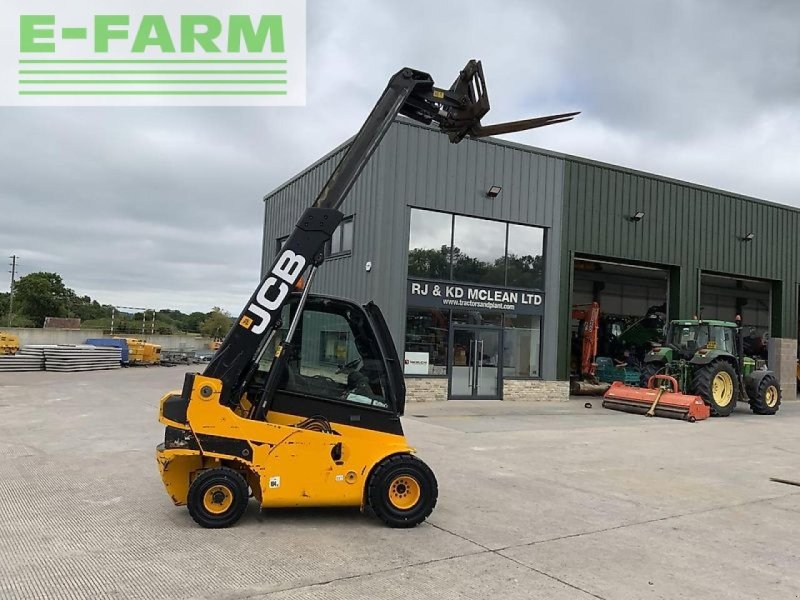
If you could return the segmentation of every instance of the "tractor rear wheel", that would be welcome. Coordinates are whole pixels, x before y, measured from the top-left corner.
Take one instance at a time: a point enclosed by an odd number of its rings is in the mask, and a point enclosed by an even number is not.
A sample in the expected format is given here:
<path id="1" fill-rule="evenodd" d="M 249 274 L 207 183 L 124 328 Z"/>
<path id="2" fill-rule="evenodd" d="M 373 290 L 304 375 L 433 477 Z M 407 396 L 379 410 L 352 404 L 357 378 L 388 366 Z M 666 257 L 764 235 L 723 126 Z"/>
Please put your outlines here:
<path id="1" fill-rule="evenodd" d="M 763 377 L 759 384 L 757 391 L 756 389 L 755 397 L 750 399 L 750 408 L 753 413 L 761 415 L 771 415 L 776 413 L 779 409 L 781 401 L 781 392 L 779 383 L 777 379 L 774 375 L 770 374 Z"/>
<path id="2" fill-rule="evenodd" d="M 423 461 L 410 454 L 402 454 L 389 457 L 380 462 L 371 475 L 368 482 L 366 504 L 384 523 L 395 528 L 408 528 L 413 527 L 424 521 L 431 513 L 436 504 L 438 495 L 438 484 L 432 471 Z"/>
<path id="3" fill-rule="evenodd" d="M 713 416 L 729 416 L 735 408 L 739 394 L 739 381 L 734 367 L 728 362 L 724 360 L 715 360 L 709 364 L 697 369 L 694 374 L 692 388 L 692 393 L 700 396 L 710 407 Z"/>
<path id="4" fill-rule="evenodd" d="M 648 383 L 650 378 L 662 372 L 665 367 L 664 363 L 658 362 L 650 362 L 644 364 L 641 375 L 640 386 L 644 388 L 648 387 Z"/>
<path id="5" fill-rule="evenodd" d="M 246 510 L 249 498 L 248 485 L 243 476 L 233 469 L 223 467 L 219 467 L 200 472 L 189 487 L 187 506 L 191 516 L 200 525 L 207 528 L 221 528 L 228 527 L 236 523 Z"/>

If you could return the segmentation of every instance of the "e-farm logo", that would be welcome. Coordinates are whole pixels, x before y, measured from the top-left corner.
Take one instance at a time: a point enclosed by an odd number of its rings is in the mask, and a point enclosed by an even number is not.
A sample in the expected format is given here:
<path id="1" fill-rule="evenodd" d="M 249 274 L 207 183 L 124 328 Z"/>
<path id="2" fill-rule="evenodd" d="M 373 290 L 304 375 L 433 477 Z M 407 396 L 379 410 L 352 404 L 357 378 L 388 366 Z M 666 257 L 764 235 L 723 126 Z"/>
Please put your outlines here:
<path id="1" fill-rule="evenodd" d="M 151 0 L 94 0 L 63 3 L 41 0 L 14 3 L 15 14 L 6 19 L 0 13 L 0 41 L 0 77 L 0 104 L 7 105 L 303 105 L 305 101 L 306 69 L 305 0 L 234 0 L 223 3 L 204 0 L 172 0 L 168 3 Z M 14 32 L 2 31 L 14 23 Z M 9 47 L 8 39 L 15 41 L 14 48 Z"/>

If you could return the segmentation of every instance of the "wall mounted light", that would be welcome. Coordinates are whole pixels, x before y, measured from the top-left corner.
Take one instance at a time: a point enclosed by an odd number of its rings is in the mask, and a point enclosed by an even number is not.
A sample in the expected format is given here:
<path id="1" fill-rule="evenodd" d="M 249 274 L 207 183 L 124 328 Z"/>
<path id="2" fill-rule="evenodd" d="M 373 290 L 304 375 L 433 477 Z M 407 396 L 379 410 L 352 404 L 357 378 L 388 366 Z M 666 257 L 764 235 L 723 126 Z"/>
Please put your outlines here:
<path id="1" fill-rule="evenodd" d="M 486 193 L 486 196 L 490 198 L 494 198 L 498 196 L 502 190 L 502 187 L 493 185 L 489 189 Z"/>
<path id="2" fill-rule="evenodd" d="M 646 213 L 642 211 L 638 211 L 629 217 L 630 222 L 637 222 L 641 221 L 644 217 Z"/>
<path id="3" fill-rule="evenodd" d="M 755 238 L 755 234 L 751 232 L 750 232 L 741 238 L 742 241 L 747 242 L 751 242 Z"/>

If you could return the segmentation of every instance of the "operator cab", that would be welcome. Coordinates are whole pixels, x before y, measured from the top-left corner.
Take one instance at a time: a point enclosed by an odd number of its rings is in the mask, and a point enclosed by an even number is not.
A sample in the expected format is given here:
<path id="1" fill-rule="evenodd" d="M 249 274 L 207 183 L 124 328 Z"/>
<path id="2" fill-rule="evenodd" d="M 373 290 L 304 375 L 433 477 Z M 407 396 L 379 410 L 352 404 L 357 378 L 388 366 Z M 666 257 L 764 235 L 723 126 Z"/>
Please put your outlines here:
<path id="1" fill-rule="evenodd" d="M 361 306 L 349 301 L 328 297 L 309 295 L 301 315 L 292 343 L 285 346 L 285 368 L 267 405 L 267 421 L 270 410 L 302 417 L 321 416 L 333 422 L 345 419 L 348 425 L 364 424 L 387 419 L 399 421 L 397 417 L 403 413 L 405 392 L 401 365 L 384 320 L 377 306 L 371 303 Z M 268 341 L 259 363 L 249 395 L 252 399 L 261 395 L 274 363 L 278 349 L 283 344 L 300 305 L 301 294 L 295 292 L 281 312 L 280 325 Z"/>
<path id="2" fill-rule="evenodd" d="M 666 345 L 674 350 L 684 358 L 690 358 L 700 350 L 718 350 L 732 354 L 735 353 L 735 337 L 736 325 L 713 322 L 695 321 L 693 322 L 674 322 L 670 327 Z"/>

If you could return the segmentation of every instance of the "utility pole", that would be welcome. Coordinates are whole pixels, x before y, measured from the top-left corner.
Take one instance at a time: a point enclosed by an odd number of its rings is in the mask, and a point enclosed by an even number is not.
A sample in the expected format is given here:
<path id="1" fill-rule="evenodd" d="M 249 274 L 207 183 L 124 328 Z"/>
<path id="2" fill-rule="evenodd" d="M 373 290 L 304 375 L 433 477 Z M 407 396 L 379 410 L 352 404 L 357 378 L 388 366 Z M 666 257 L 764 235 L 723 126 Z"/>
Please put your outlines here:
<path id="1" fill-rule="evenodd" d="M 11 278 L 10 289 L 9 308 L 8 323 L 8 327 L 11 327 L 12 321 L 13 310 L 14 288 L 18 255 L 13 255 L 10 257 L 11 261 L 10 265 L 11 267 Z"/>

